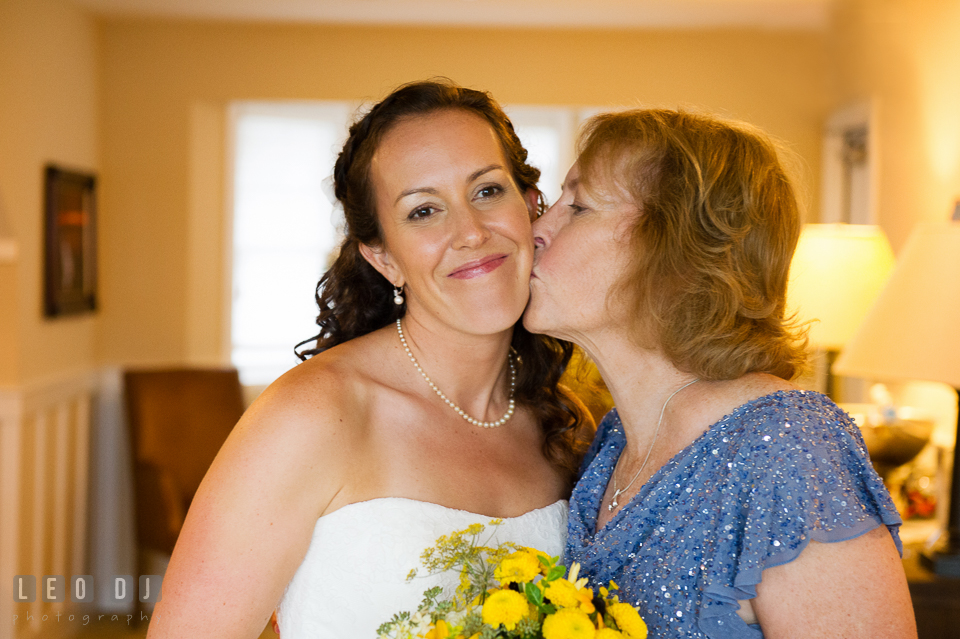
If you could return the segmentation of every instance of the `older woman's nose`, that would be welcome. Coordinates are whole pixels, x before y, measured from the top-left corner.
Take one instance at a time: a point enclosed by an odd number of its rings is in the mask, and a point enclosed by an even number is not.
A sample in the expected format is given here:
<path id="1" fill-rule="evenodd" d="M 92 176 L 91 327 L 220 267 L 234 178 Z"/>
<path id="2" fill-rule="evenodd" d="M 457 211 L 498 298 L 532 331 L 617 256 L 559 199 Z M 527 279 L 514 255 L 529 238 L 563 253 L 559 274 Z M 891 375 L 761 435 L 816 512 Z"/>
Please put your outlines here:
<path id="1" fill-rule="evenodd" d="M 557 218 L 557 211 L 559 205 L 555 202 L 545 213 L 535 220 L 532 226 L 532 230 L 534 237 L 534 244 L 536 249 L 544 248 L 548 245 L 553 233 Z"/>

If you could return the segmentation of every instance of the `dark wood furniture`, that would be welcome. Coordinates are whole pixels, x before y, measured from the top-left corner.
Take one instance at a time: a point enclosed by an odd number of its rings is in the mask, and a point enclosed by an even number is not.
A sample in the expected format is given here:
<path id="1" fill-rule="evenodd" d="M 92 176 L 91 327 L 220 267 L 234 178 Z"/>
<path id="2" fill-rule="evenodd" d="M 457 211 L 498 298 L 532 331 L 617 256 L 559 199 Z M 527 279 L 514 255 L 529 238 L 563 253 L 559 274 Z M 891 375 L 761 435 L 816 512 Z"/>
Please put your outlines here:
<path id="1" fill-rule="evenodd" d="M 168 554 L 172 551 L 192 499 L 212 461 L 244 410 L 241 385 L 236 369 L 178 369 L 129 371 L 125 373 L 125 390 L 129 425 L 131 430 L 135 465 L 136 523 L 140 561 L 146 549 Z"/>
<path id="2" fill-rule="evenodd" d="M 907 546 L 904 552 L 903 564 L 907 577 L 917 622 L 919 639 L 960 639 L 960 579 L 941 577 L 924 568 L 919 561 L 919 546 Z"/>

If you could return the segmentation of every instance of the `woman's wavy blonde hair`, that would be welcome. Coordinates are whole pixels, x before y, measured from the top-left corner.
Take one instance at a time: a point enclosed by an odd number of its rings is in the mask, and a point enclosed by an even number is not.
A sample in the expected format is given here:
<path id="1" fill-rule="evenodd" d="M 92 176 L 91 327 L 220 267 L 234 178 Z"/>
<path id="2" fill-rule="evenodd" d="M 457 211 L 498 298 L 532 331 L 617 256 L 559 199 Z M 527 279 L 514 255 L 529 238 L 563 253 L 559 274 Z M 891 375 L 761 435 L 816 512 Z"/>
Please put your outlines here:
<path id="1" fill-rule="evenodd" d="M 798 376 L 805 363 L 806 332 L 785 311 L 789 267 L 799 237 L 800 217 L 796 194 L 778 155 L 778 148 L 765 134 L 751 127 L 697 114 L 667 110 L 631 110 L 598 115 L 589 121 L 579 140 L 579 161 L 582 180 L 586 188 L 611 180 L 633 199 L 639 212 L 629 240 L 635 258 L 611 295 L 622 295 L 630 306 L 634 333 L 639 344 L 660 349 L 679 368 L 708 380 L 734 379 L 751 372 L 765 372 L 788 380 Z"/>

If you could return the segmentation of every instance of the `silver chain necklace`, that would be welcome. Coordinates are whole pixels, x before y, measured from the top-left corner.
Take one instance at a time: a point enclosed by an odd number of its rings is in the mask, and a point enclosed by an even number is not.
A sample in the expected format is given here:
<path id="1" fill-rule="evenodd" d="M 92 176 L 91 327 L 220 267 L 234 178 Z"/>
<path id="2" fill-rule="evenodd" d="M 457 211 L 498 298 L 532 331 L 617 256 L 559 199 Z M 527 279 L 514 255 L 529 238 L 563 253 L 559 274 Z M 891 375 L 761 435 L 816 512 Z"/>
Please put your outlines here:
<path id="1" fill-rule="evenodd" d="M 622 455 L 617 461 L 612 474 L 613 478 L 613 482 L 614 494 L 611 502 L 608 506 L 608 511 L 612 511 L 619 506 L 618 497 L 629 489 L 640 475 L 645 467 L 657 440 L 665 411 L 665 408 L 674 396 L 684 389 L 700 380 L 700 378 L 696 378 L 677 389 L 667 398 L 662 407 L 653 439 L 642 464 L 640 468 L 628 484 L 622 489 L 618 489 L 616 475 Z"/>
<path id="2" fill-rule="evenodd" d="M 423 370 L 408 346 L 403 333 L 400 319 L 398 317 L 396 324 L 400 341 L 406 353 L 413 364 L 429 385 L 443 401 L 461 416 L 465 420 L 476 426 L 486 428 L 492 428 L 501 426 L 511 418 L 515 411 L 515 401 L 514 397 L 516 381 L 516 370 L 512 356 L 508 353 L 507 361 L 510 373 L 510 385 L 508 410 L 500 419 L 488 422 L 479 420 L 472 417 L 444 395 Z"/>

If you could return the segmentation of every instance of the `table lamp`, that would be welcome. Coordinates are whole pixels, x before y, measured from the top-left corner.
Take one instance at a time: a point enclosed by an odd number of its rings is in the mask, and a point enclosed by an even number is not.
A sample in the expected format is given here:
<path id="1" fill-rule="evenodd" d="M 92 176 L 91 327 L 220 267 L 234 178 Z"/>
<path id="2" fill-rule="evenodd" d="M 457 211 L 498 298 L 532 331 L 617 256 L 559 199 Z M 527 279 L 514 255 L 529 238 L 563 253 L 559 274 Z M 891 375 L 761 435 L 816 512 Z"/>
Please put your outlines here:
<path id="1" fill-rule="evenodd" d="M 833 367 L 834 373 L 878 380 L 921 380 L 945 383 L 956 389 L 960 388 L 960 222 L 920 223 L 908 240 L 889 280 L 856 333 L 850 340 Z M 955 444 L 947 528 L 934 550 L 924 556 L 924 563 L 938 574 L 960 578 L 960 465 Z"/>
<path id="2" fill-rule="evenodd" d="M 849 224 L 807 224 L 803 228 L 791 266 L 787 303 L 788 313 L 796 312 L 802 321 L 814 320 L 810 327 L 809 337 L 811 345 L 826 352 L 827 362 L 826 394 L 838 401 L 829 369 L 837 355 L 853 335 L 882 288 L 893 267 L 894 255 L 884 234 L 878 226 Z"/>

